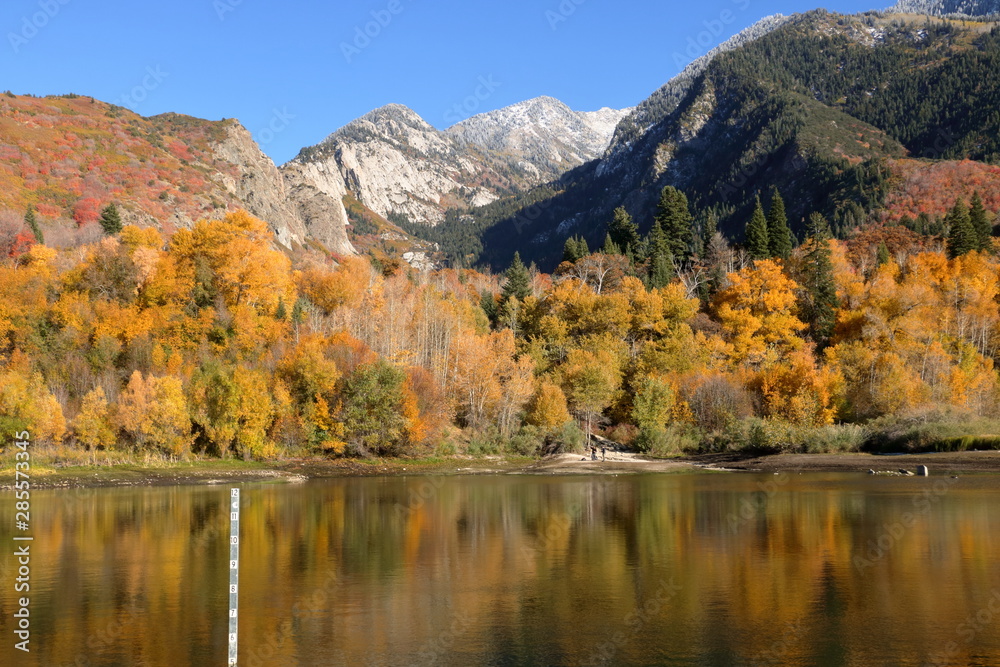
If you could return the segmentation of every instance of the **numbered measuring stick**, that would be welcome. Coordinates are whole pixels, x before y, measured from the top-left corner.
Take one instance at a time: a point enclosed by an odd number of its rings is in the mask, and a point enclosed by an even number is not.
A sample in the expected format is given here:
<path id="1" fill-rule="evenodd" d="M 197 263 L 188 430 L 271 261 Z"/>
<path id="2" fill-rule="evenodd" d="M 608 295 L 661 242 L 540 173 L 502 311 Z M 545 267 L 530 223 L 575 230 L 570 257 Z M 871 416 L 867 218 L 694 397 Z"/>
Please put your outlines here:
<path id="1" fill-rule="evenodd" d="M 240 501 L 239 488 L 231 488 L 231 500 L 230 563 L 229 592 L 229 623 L 228 646 L 228 665 L 233 666 L 237 665 L 238 604 L 239 537 Z"/>

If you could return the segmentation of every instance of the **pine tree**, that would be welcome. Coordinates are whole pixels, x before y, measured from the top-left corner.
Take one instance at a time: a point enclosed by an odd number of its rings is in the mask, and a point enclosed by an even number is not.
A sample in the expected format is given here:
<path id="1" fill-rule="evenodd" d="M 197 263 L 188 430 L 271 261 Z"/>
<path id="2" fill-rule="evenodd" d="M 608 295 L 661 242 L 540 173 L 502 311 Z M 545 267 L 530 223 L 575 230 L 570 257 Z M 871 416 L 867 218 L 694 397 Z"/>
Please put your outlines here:
<path id="1" fill-rule="evenodd" d="M 748 252 L 753 259 L 766 259 L 770 256 L 770 249 L 767 220 L 764 213 L 762 205 L 758 196 L 753 214 L 745 229 L 745 245 Z"/>
<path id="2" fill-rule="evenodd" d="M 808 249 L 804 257 L 803 271 L 804 275 L 803 284 L 809 294 L 804 314 L 814 340 L 820 348 L 827 344 L 835 326 L 835 312 L 838 305 L 830 247 L 829 243 L 831 235 L 827 221 L 820 213 L 812 213 L 807 226 L 808 242 Z"/>
<path id="3" fill-rule="evenodd" d="M 771 205 L 767 215 L 768 241 L 770 256 L 786 260 L 790 257 L 793 244 L 790 230 L 788 224 L 784 202 L 776 187 L 773 192 Z"/>
<path id="4" fill-rule="evenodd" d="M 562 261 L 574 263 L 590 254 L 586 239 L 574 235 L 566 239 L 564 246 Z"/>
<path id="5" fill-rule="evenodd" d="M 621 255 L 621 248 L 614 241 L 610 233 L 607 233 L 601 252 L 606 255 Z"/>
<path id="6" fill-rule="evenodd" d="M 562 260 L 564 262 L 575 263 L 580 258 L 578 245 L 575 237 L 572 236 L 567 238 L 564 245 Z"/>
<path id="7" fill-rule="evenodd" d="M 888 249 L 884 241 L 879 244 L 877 249 L 876 258 L 876 266 L 882 266 L 886 264 L 890 261 L 890 254 Z"/>
<path id="8" fill-rule="evenodd" d="M 292 322 L 295 324 L 300 324 L 304 322 L 305 318 L 306 310 L 308 303 L 304 298 L 300 297 L 294 303 L 291 315 Z"/>
<path id="9" fill-rule="evenodd" d="M 973 196 L 969 213 L 970 221 L 979 241 L 978 250 L 989 250 L 992 244 L 993 229 L 979 193 L 977 191 Z"/>
<path id="10" fill-rule="evenodd" d="M 649 275 L 647 282 L 648 288 L 661 288 L 665 287 L 671 283 L 675 276 L 672 256 L 668 253 L 664 255 L 658 255 L 650 262 Z"/>
<path id="11" fill-rule="evenodd" d="M 675 258 L 683 262 L 690 258 L 690 247 L 692 240 L 692 216 L 689 209 L 688 200 L 685 194 L 672 186 L 667 186 L 662 190 L 655 218 L 660 225 L 669 251 Z"/>
<path id="12" fill-rule="evenodd" d="M 523 263 L 518 252 L 515 252 L 512 262 L 505 274 L 506 279 L 502 291 L 502 300 L 505 304 L 512 297 L 522 301 L 532 293 L 532 282 L 530 274 L 528 270 Z"/>
<path id="13" fill-rule="evenodd" d="M 275 312 L 275 319 L 279 321 L 285 321 L 288 316 L 287 308 L 285 303 L 283 297 L 279 297 L 278 305 Z"/>
<path id="14" fill-rule="evenodd" d="M 636 250 L 639 244 L 639 239 L 638 228 L 624 207 L 619 207 L 614 210 L 612 222 L 608 224 L 608 233 L 614 243 L 619 249 L 619 255 L 629 249 Z"/>
<path id="15" fill-rule="evenodd" d="M 110 203 L 102 210 L 99 222 L 107 235 L 114 235 L 120 233 L 123 226 L 118 209 L 114 203 Z"/>
<path id="16" fill-rule="evenodd" d="M 710 241 L 718 230 L 718 220 L 714 211 L 709 211 L 705 221 L 702 234 L 704 243 L 706 246 Z"/>
<path id="17" fill-rule="evenodd" d="M 979 238 L 973 226 L 965 202 L 959 199 L 949 214 L 946 221 L 950 228 L 947 246 L 949 257 L 953 258 L 964 255 L 979 247 Z"/>
<path id="18" fill-rule="evenodd" d="M 499 315 L 499 312 L 496 300 L 493 293 L 484 290 L 481 295 L 480 302 L 480 306 L 493 326 L 495 326 Z"/>
<path id="19" fill-rule="evenodd" d="M 24 221 L 34 236 L 37 243 L 40 244 L 44 244 L 44 238 L 37 219 L 33 205 L 29 205 L 25 214 Z"/>
<path id="20" fill-rule="evenodd" d="M 922 235 L 931 233 L 932 222 L 930 216 L 925 212 L 920 212 L 915 223 L 915 230 Z"/>
<path id="21" fill-rule="evenodd" d="M 666 236 L 661 226 L 660 218 L 656 218 L 650 231 L 645 240 L 646 254 L 646 259 L 648 263 L 647 286 L 651 288 L 662 288 L 669 284 L 674 278 L 673 256 Z"/>
<path id="22" fill-rule="evenodd" d="M 646 258 L 652 261 L 655 257 L 665 255 L 670 252 L 670 248 L 660 222 L 659 219 L 654 219 L 654 223 L 646 238 Z"/>

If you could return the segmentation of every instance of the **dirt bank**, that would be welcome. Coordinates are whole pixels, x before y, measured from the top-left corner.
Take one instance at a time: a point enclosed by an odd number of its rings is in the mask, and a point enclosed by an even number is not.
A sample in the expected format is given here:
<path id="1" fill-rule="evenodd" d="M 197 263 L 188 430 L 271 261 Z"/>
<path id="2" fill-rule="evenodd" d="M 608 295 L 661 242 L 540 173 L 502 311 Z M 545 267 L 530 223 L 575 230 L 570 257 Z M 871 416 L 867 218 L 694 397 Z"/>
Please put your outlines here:
<path id="1" fill-rule="evenodd" d="M 700 466 L 743 471 L 840 472 L 897 471 L 901 469 L 915 471 L 918 465 L 927 465 L 931 475 L 967 473 L 1000 473 L 1000 452 L 994 451 L 985 452 L 971 451 L 915 454 L 877 455 L 856 453 L 848 454 L 783 454 L 748 458 L 732 455 L 706 455 L 684 459 Z"/>
<path id="2" fill-rule="evenodd" d="M 541 475 L 618 474 L 712 471 L 813 472 L 853 472 L 915 470 L 918 465 L 927 465 L 931 474 L 1000 473 L 1000 452 L 969 452 L 892 455 L 848 454 L 790 454 L 750 457 L 733 454 L 716 454 L 666 459 L 650 459 L 632 453 L 608 452 L 606 460 L 594 461 L 580 454 L 559 454 L 540 459 L 500 457 L 471 458 L 342 460 L 303 459 L 265 464 L 234 461 L 200 461 L 143 467 L 139 465 L 41 467 L 31 472 L 30 482 L 33 489 L 87 487 L 188 485 L 193 484 L 224 484 L 245 482 L 296 483 L 318 478 L 438 474 L 453 475 L 531 474 Z M 10 467 L 0 470 L 0 490 L 14 488 L 14 472 Z"/>

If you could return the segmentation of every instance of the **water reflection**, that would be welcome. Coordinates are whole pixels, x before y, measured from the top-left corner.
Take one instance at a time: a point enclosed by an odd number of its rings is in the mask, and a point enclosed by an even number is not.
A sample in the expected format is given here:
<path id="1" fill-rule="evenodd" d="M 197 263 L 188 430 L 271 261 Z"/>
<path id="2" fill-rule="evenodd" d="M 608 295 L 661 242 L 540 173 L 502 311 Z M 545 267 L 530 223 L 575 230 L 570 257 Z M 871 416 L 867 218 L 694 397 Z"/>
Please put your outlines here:
<path id="1" fill-rule="evenodd" d="M 724 665 L 847 665 L 1000 664 L 999 484 L 993 477 L 874 479 L 857 475 L 770 476 L 702 474 L 625 477 L 430 477 L 330 480 L 295 486 L 247 485 L 242 493 L 240 665 Z M 228 567 L 228 487 L 39 492 L 33 495 L 32 654 L 13 652 L 13 560 L 5 556 L 0 608 L 1 654 L 27 665 L 225 665 Z M 0 540 L 10 546 L 9 493 L 0 499 L 4 511 Z"/>

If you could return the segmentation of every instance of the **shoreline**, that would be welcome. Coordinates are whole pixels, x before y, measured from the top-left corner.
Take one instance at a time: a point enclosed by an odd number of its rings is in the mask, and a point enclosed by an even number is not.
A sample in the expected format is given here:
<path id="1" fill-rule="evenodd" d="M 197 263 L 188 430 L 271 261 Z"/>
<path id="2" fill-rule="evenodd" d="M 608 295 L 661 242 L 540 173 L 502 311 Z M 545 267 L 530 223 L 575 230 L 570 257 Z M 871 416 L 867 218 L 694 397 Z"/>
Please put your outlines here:
<path id="1" fill-rule="evenodd" d="M 271 464 L 251 462 L 211 460 L 159 464 L 151 467 L 134 464 L 97 466 L 77 465 L 39 466 L 42 472 L 33 472 L 30 479 L 32 489 L 46 489 L 229 484 L 239 482 L 302 483 L 313 479 L 413 475 L 483 475 L 506 474 L 541 475 L 602 475 L 716 472 L 826 472 L 867 474 L 869 470 L 882 471 L 915 470 L 918 465 L 927 465 L 932 476 L 963 474 L 1000 474 L 1000 451 L 970 451 L 911 454 L 784 454 L 749 456 L 733 453 L 692 455 L 664 459 L 648 458 L 633 454 L 616 453 L 607 461 L 593 461 L 580 454 L 561 454 L 540 458 L 491 456 L 479 458 L 383 459 L 358 460 L 292 459 Z M 0 490 L 14 489 L 14 470 L 6 468 L 0 471 Z"/>

